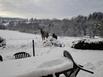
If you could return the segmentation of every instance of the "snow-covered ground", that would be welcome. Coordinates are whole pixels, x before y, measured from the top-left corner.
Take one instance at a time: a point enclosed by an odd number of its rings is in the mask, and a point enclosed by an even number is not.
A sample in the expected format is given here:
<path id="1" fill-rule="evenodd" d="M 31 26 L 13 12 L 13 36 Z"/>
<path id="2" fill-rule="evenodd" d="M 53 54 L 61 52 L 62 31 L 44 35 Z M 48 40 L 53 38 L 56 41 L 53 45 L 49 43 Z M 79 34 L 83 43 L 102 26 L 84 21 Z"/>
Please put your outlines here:
<path id="1" fill-rule="evenodd" d="M 29 74 L 26 76 L 25 76 L 25 75 L 25 72 L 31 72 L 31 74 L 34 75 L 32 72 L 35 73 L 32 71 L 36 71 L 36 69 L 40 63 L 42 64 L 43 62 L 48 61 L 47 65 L 49 66 L 50 64 L 49 62 L 53 60 L 53 62 L 55 65 L 55 61 L 57 61 L 58 64 L 59 62 L 59 60 L 58 60 L 54 60 L 62 57 L 63 55 L 63 50 L 68 50 L 72 55 L 75 61 L 79 64 L 84 65 L 84 68 L 91 70 L 95 73 L 94 74 L 90 74 L 83 71 L 80 71 L 77 77 L 103 77 L 103 51 L 101 50 L 79 50 L 70 48 L 72 44 L 72 41 L 77 40 L 83 38 L 81 37 L 59 37 L 58 40 L 59 41 L 65 45 L 64 47 L 53 47 L 55 46 L 49 47 L 43 47 L 41 37 L 40 35 L 31 34 L 18 32 L 18 31 L 1 30 L 0 31 L 0 36 L 6 39 L 7 44 L 6 48 L 0 48 L 0 55 L 2 55 L 4 60 L 3 62 L 0 62 L 0 77 L 11 77 L 13 75 L 12 77 L 16 76 L 18 75 L 16 75 L 11 73 L 16 72 L 16 74 L 20 74 L 24 75 L 24 76 L 21 77 L 29 77 L 30 77 L 30 74 Z M 17 60 L 15 60 L 13 54 L 15 54 L 17 52 L 27 52 L 31 54 L 29 55 L 33 55 L 32 46 L 32 40 L 36 41 L 35 42 L 35 52 L 36 56 L 35 57 L 31 56 L 33 57 Z M 44 66 L 45 68 L 45 65 L 42 65 L 42 67 Z M 31 76 L 32 77 L 36 77 L 37 76 Z M 11 71 L 7 71 L 7 69 L 9 70 Z M 60 77 L 64 77 L 66 76 L 62 76 Z"/>

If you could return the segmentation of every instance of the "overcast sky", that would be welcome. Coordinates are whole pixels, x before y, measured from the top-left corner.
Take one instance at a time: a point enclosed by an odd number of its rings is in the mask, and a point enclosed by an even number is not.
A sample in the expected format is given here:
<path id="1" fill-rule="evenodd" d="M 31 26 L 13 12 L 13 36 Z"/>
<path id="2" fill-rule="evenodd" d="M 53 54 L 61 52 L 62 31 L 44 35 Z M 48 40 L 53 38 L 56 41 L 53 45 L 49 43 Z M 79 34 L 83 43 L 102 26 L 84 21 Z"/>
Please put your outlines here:
<path id="1" fill-rule="evenodd" d="M 30 17 L 39 18 L 69 18 L 79 15 L 86 15 L 84 16 L 91 14 L 89 13 L 98 12 L 103 12 L 103 0 L 0 0 L 0 16 L 18 17 L 23 17 L 32 18 Z"/>

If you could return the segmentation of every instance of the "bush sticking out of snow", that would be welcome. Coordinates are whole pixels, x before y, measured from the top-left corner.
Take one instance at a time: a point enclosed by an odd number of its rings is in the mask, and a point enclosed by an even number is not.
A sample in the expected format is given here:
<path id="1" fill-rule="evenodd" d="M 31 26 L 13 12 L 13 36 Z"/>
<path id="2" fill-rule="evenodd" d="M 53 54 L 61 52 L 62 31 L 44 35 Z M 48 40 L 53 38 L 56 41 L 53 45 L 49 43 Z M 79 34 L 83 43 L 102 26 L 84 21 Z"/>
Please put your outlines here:
<path id="1" fill-rule="evenodd" d="M 5 47 L 6 45 L 6 40 L 4 38 L 0 37 L 0 47 Z"/>
<path id="2" fill-rule="evenodd" d="M 77 41 L 76 44 L 73 40 L 74 45 L 73 43 L 72 48 L 79 49 L 84 49 L 97 50 L 103 50 L 103 40 L 96 40 L 94 41 L 93 39 L 93 41 L 89 39 L 84 39 Z"/>
<path id="3" fill-rule="evenodd" d="M 43 41 L 43 45 L 44 47 L 48 46 L 52 47 L 50 46 L 61 47 L 64 46 L 56 39 L 52 37 L 48 37 L 47 39 Z"/>
<path id="4" fill-rule="evenodd" d="M 3 58 L 0 54 L 0 61 L 3 61 Z"/>

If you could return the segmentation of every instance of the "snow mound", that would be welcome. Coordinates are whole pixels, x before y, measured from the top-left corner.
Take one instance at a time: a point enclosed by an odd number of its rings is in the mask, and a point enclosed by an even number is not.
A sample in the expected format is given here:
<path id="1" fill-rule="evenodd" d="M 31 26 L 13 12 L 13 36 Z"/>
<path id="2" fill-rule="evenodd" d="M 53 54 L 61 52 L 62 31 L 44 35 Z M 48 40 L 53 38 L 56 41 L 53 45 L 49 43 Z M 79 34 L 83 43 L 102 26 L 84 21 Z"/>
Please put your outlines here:
<path id="1" fill-rule="evenodd" d="M 65 70 L 69 69 L 73 67 L 73 65 L 72 61 L 65 58 L 61 56 L 62 57 L 53 58 L 52 57 L 50 61 L 50 59 L 45 59 L 45 57 L 41 56 L 43 57 L 38 58 L 40 57 L 35 58 L 33 57 L 25 59 L 14 60 L 10 61 L 5 61 L 0 63 L 0 77 L 33 77 L 44 76 L 50 74 L 52 74 L 56 72 Z"/>

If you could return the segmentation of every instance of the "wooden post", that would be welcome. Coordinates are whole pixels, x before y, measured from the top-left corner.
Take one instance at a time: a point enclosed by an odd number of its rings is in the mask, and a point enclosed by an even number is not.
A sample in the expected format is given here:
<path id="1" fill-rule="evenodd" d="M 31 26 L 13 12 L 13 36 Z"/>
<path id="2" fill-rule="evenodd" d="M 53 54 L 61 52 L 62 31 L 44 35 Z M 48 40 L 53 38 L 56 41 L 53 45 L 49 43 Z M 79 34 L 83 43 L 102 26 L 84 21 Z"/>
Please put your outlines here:
<path id="1" fill-rule="evenodd" d="M 34 40 L 32 40 L 33 52 L 33 56 L 35 56 L 35 49 L 34 44 Z"/>

